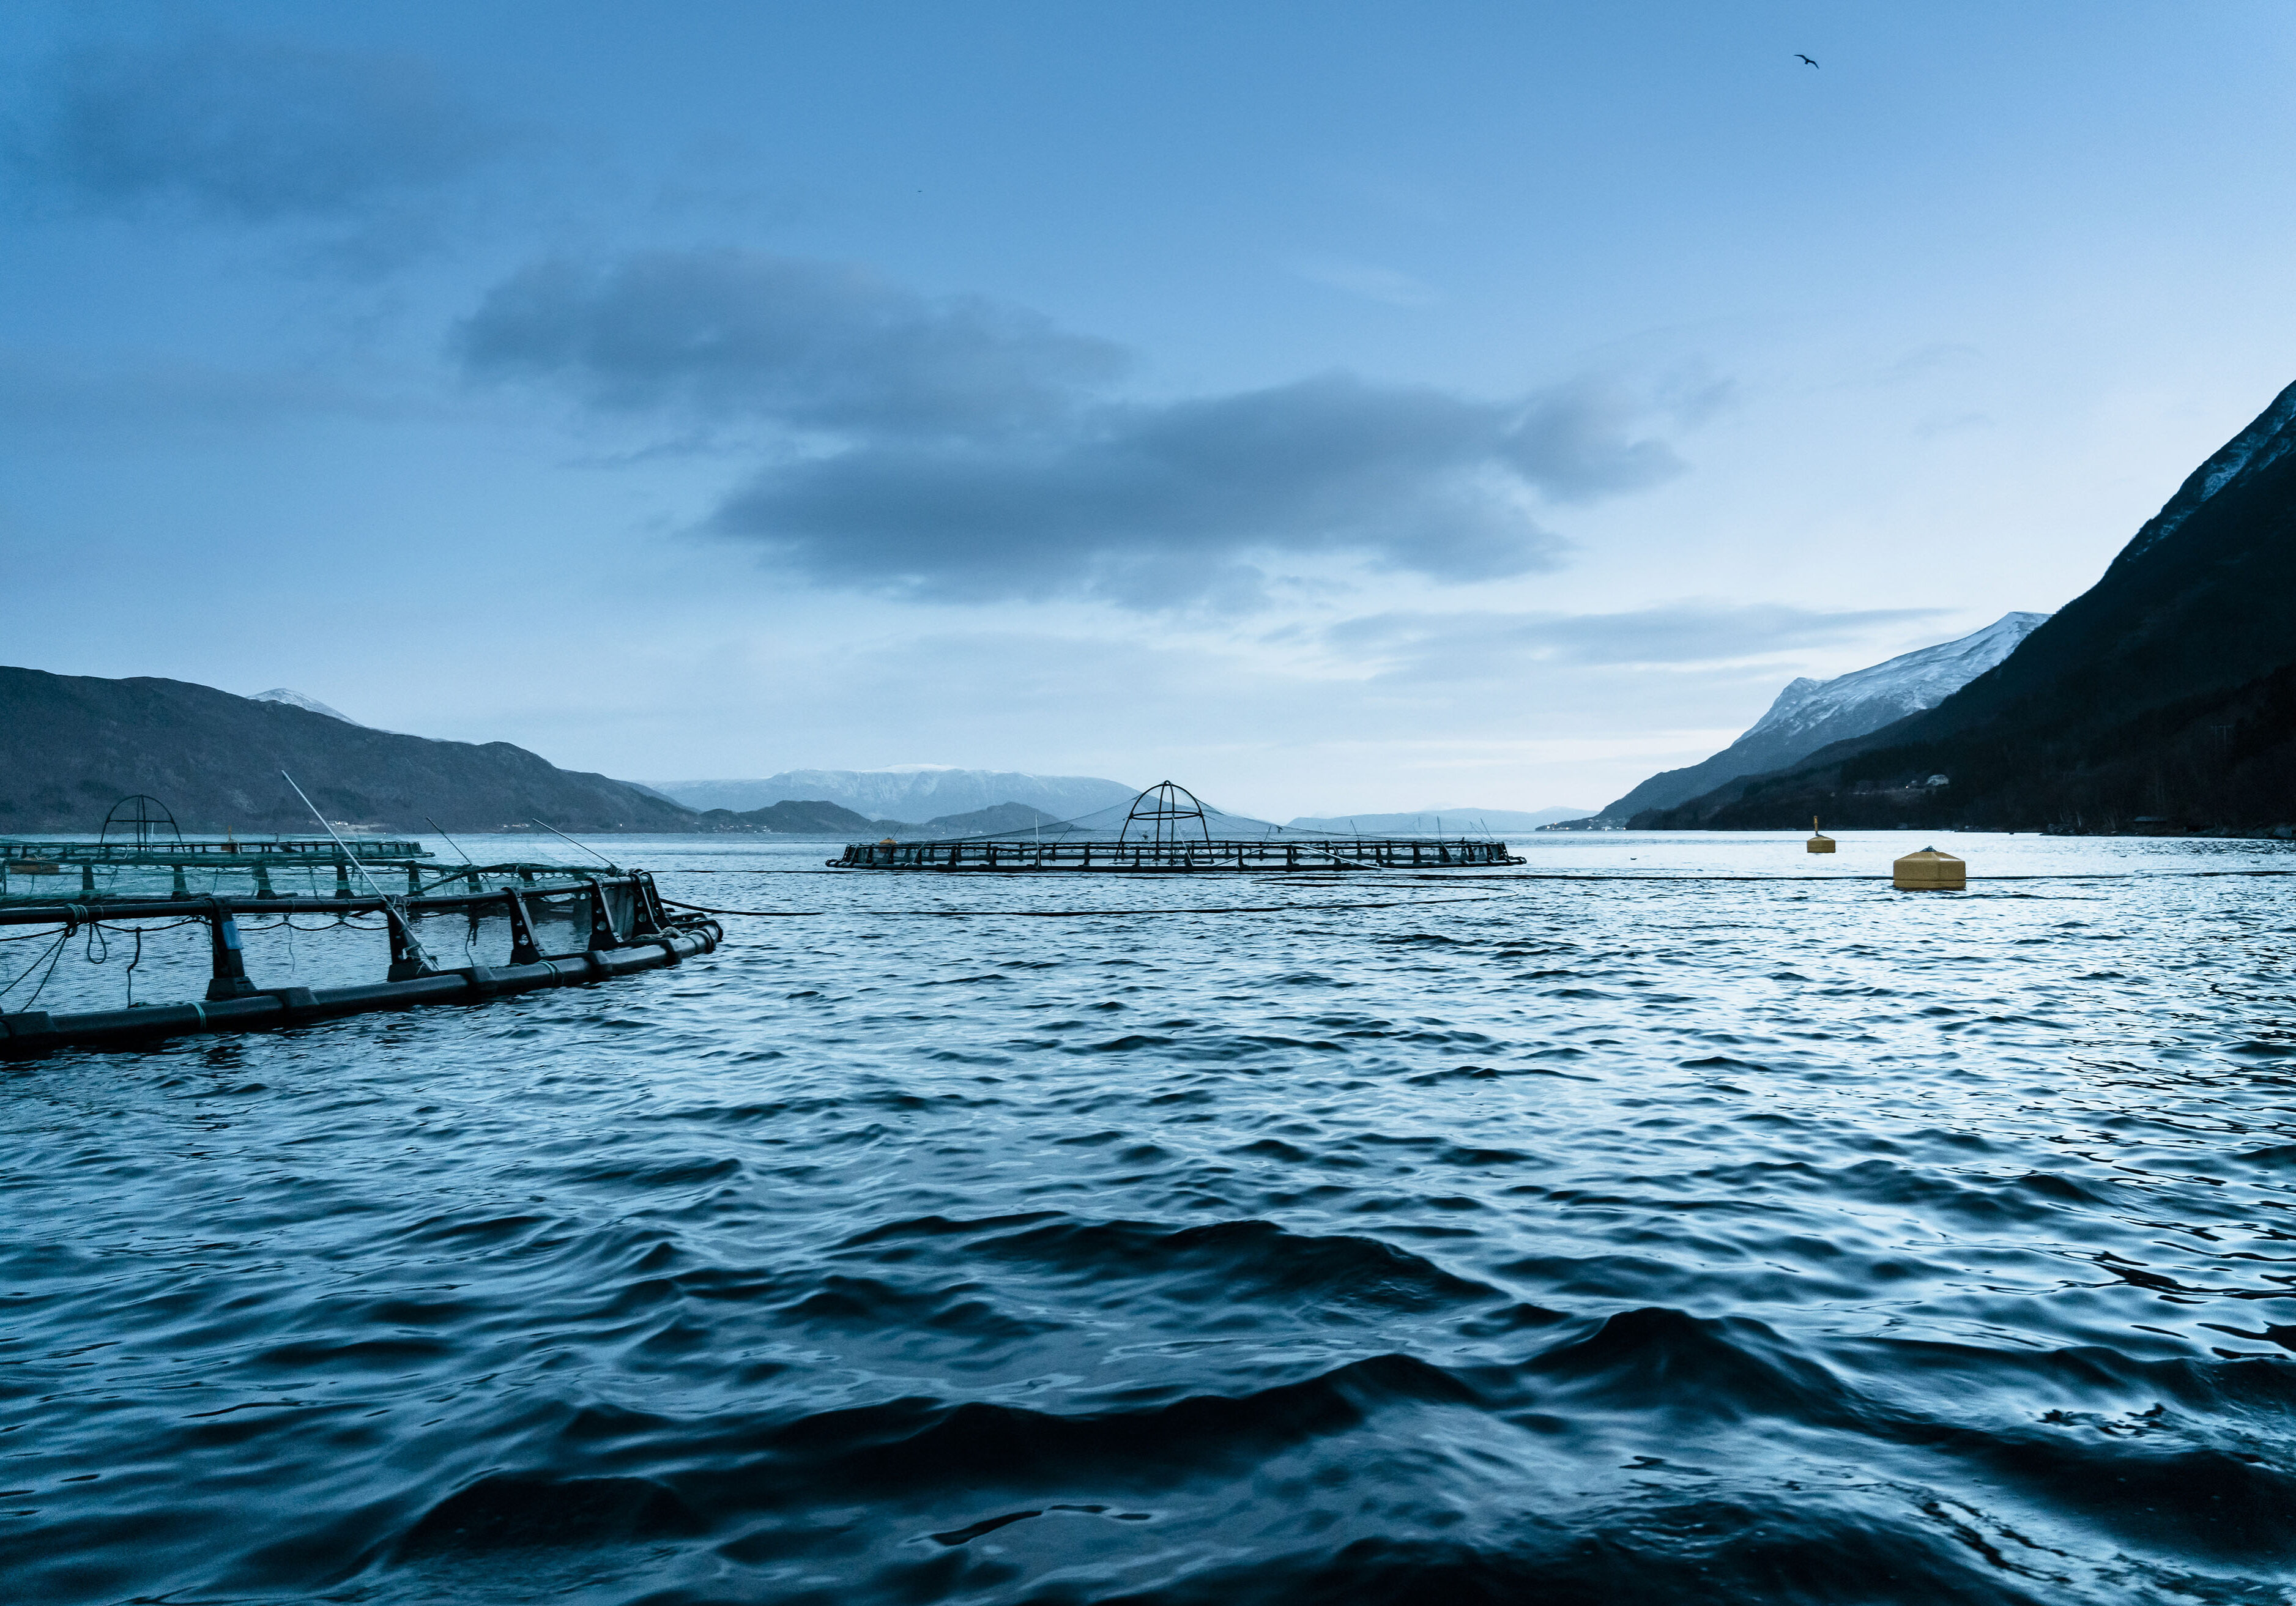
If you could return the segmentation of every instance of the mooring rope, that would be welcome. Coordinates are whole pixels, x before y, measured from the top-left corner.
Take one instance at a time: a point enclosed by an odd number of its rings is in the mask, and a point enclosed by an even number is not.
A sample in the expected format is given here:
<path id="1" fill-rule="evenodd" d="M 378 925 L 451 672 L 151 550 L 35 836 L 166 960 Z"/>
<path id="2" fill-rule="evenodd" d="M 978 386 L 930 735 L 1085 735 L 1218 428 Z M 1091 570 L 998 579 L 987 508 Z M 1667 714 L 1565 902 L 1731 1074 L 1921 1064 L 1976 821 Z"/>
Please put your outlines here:
<path id="1" fill-rule="evenodd" d="M 1467 881 L 1808 883 L 1858 883 L 1893 879 L 1888 872 L 1818 875 L 1513 871 L 1484 872 L 1464 868 L 1413 873 L 1407 865 L 1384 869 L 1346 872 L 1329 880 L 1298 880 L 1300 871 L 1281 870 L 1241 873 L 1285 880 L 1278 884 L 1361 887 L 1395 884 L 1395 875 L 1410 875 L 1420 884 Z M 2296 876 L 2296 869 L 2252 868 L 2220 870 L 2144 870 L 2118 872 L 1972 873 L 1972 881 L 1997 882 L 2038 881 L 2115 881 Z M 693 867 L 659 873 L 677 875 L 719 874 L 745 875 L 815 874 L 852 878 L 857 869 L 787 870 Z M 1070 872 L 971 868 L 937 873 L 1038 880 Z M 1094 875 L 1110 874 L 1165 881 L 1187 872 L 1118 869 L 1103 872 L 1095 869 Z M 1231 872 L 1196 871 L 1195 874 L 1234 874 Z"/>
<path id="2" fill-rule="evenodd" d="M 29 963 L 19 975 L 0 989 L 0 1000 L 28 979 L 45 962 L 47 969 L 39 984 L 20 1007 L 28 1011 L 36 1003 L 57 969 L 62 951 L 77 930 L 76 924 L 67 923 L 47 950 Z"/>
<path id="3" fill-rule="evenodd" d="M 1126 915 L 1251 913 L 1314 913 L 1330 910 L 1352 910 L 1476 901 L 1496 901 L 1496 894 L 1481 894 L 1461 897 L 1416 898 L 1366 903 L 1327 903 L 1139 909 L 984 910 L 875 909 L 837 911 L 760 911 L 713 908 L 663 898 L 668 906 L 717 915 L 766 918 L 808 917 L 849 914 L 880 917 L 956 918 L 960 917 L 1070 918 Z"/>

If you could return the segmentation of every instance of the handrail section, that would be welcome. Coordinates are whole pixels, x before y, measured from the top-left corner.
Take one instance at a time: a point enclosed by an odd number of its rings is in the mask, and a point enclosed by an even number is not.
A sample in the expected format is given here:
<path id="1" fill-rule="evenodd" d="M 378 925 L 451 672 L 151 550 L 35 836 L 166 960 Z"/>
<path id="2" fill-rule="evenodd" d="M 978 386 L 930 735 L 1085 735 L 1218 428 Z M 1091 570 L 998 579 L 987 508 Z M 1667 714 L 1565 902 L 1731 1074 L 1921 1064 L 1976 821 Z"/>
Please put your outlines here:
<path id="1" fill-rule="evenodd" d="M 594 981 L 676 963 L 714 949 L 724 938 L 721 925 L 703 916 L 669 912 L 645 871 L 603 874 L 576 872 L 558 885 L 511 885 L 451 894 L 406 897 L 108 897 L 0 908 L 0 925 L 61 925 L 66 938 L 85 924 L 172 916 L 201 920 L 208 924 L 213 971 L 203 1000 L 193 1003 L 58 1014 L 36 1009 L 0 1014 L 0 1058 L 20 1058 L 65 1047 L 135 1046 L 179 1035 L 257 1029 L 426 1004 L 476 1003 L 501 996 Z M 332 988 L 260 987 L 247 975 L 236 916 L 295 913 L 383 914 L 390 930 L 390 963 L 386 981 Z M 512 926 L 512 946 L 508 965 L 433 969 L 411 937 L 411 916 L 455 911 L 505 914 Z M 587 941 L 581 952 L 545 956 L 537 946 L 528 900 L 570 897 L 587 900 Z"/>

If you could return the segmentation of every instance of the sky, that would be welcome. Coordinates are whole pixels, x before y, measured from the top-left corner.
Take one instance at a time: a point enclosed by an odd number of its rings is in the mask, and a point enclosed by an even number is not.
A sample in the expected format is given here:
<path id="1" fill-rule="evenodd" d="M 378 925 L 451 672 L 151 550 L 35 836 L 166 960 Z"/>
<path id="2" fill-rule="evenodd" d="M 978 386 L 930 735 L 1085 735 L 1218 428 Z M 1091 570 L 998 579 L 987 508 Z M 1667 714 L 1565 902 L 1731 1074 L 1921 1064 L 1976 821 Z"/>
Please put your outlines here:
<path id="1" fill-rule="evenodd" d="M 286 685 L 387 729 L 527 746 L 562 766 L 651 782 L 923 763 L 1182 783 L 1227 807 L 1271 817 L 1453 807 L 1595 807 L 1728 742 L 1795 676 L 1830 676 L 2078 595 L 2191 470 L 2296 377 L 2296 208 L 2288 204 L 2296 13 L 2282 4 L 17 4 L 0 14 L 0 661 L 72 675 L 174 676 L 247 693 Z"/>

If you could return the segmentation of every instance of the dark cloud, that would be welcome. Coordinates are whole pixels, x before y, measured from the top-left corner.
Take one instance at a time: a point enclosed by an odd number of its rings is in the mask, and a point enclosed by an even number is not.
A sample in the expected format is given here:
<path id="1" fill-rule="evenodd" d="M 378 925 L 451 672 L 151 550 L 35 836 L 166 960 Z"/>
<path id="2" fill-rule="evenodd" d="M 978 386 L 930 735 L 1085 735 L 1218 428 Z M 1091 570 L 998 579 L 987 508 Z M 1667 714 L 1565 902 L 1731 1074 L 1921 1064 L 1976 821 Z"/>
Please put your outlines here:
<path id="1" fill-rule="evenodd" d="M 1615 383 L 1583 380 L 1529 399 L 1509 428 L 1502 449 L 1510 464 L 1554 500 L 1583 502 L 1654 485 L 1682 471 L 1682 463 L 1663 441 L 1635 435 L 1649 407 Z"/>
<path id="2" fill-rule="evenodd" d="M 443 184 L 477 166 L 501 147 L 503 134 L 424 61 L 405 56 L 322 50 L 276 43 L 209 38 L 155 45 L 106 45 L 77 50 L 58 59 L 15 145 L 16 165 L 38 185 L 99 210 L 129 210 L 170 203 L 243 222 L 266 223 L 296 217 L 336 217 Z"/>
<path id="3" fill-rule="evenodd" d="M 799 428 L 852 430 L 873 436 L 973 435 L 1037 424 L 1070 408 L 1080 390 L 1117 378 L 1128 363 L 1121 347 L 1062 332 L 1041 315 L 972 298 L 930 298 L 897 287 L 860 266 L 721 250 L 636 254 L 607 267 L 554 261 L 529 267 L 494 289 L 456 333 L 455 347 L 468 372 L 483 378 L 552 380 L 597 407 L 625 411 L 674 407 L 709 416 L 754 416 Z"/>
<path id="4" fill-rule="evenodd" d="M 793 569 L 820 583 L 914 596 L 970 600 L 1086 594 L 1136 607 L 1249 606 L 1265 598 L 1266 566 L 1331 557 L 1456 582 L 1551 569 L 1565 545 L 1532 516 L 1537 502 L 1575 503 L 1641 488 L 1683 471 L 1672 449 L 1643 428 L 1652 410 L 1621 387 L 1587 381 L 1499 402 L 1332 373 L 1267 389 L 1152 404 L 1110 399 L 1105 389 L 1127 366 L 1120 348 L 1064 332 L 1036 314 L 974 299 L 927 299 L 853 266 L 725 250 L 647 253 L 603 266 L 560 262 L 530 267 L 492 291 L 454 340 L 472 377 L 550 381 L 596 410 L 758 422 L 791 434 L 775 461 L 725 501 L 710 522 L 720 534 L 760 541 Z"/>
<path id="5" fill-rule="evenodd" d="M 1248 605 L 1259 595 L 1257 562 L 1282 556 L 1344 555 L 1452 581 L 1487 578 L 1553 566 L 1562 545 L 1529 518 L 1525 478 L 1508 460 L 1512 411 L 1422 389 L 1383 387 L 1333 375 L 1271 389 L 1160 406 L 1096 408 L 1054 437 L 948 447 L 881 440 L 767 471 L 719 510 L 718 529 L 770 542 L 814 578 L 866 588 L 976 600 L 1077 593 L 1149 608 L 1206 601 Z"/>
<path id="6" fill-rule="evenodd" d="M 1325 642 L 1346 655 L 1381 663 L 1383 675 L 1414 680 L 1504 679 L 1535 663 L 1685 669 L 1857 639 L 1880 627 L 1917 623 L 1951 611 L 1939 609 L 1814 610 L 1781 604 L 1734 604 L 1686 602 L 1661 607 L 1611 614 L 1456 612 L 1381 614 L 1348 620 L 1325 631 Z"/>

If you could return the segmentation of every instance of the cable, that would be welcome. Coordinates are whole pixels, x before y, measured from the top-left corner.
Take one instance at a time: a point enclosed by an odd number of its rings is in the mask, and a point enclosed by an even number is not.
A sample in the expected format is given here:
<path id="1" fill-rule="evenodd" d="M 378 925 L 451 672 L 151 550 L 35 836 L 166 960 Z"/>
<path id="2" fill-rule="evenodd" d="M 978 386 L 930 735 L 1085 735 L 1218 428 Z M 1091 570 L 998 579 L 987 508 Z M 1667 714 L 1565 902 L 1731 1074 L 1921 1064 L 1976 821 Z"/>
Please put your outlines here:
<path id="1" fill-rule="evenodd" d="M 77 930 L 77 922 L 70 922 L 58 935 L 47 951 L 29 963 L 22 971 L 4 987 L 0 987 L 0 998 L 4 998 L 6 995 L 27 979 L 45 959 L 47 963 L 47 969 L 37 987 L 20 1007 L 29 1012 L 53 977 L 63 948 Z"/>
<path id="2" fill-rule="evenodd" d="M 1343 904 L 1328 903 L 1144 909 L 1005 910 L 1002 911 L 959 910 L 752 911 L 712 908 L 663 898 L 668 905 L 709 914 L 767 918 L 789 917 L 819 917 L 842 914 L 874 917 L 958 918 L 962 917 L 1084 918 L 1097 916 L 1247 913 L 1315 913 L 1323 911 L 1395 907 L 1471 901 L 1496 901 L 1496 894 L 1482 894 L 1463 897 L 1422 898 Z"/>

